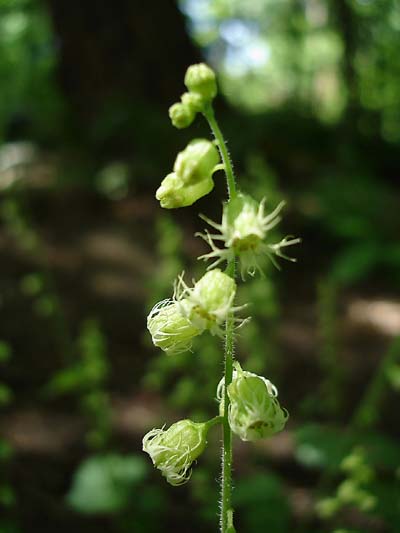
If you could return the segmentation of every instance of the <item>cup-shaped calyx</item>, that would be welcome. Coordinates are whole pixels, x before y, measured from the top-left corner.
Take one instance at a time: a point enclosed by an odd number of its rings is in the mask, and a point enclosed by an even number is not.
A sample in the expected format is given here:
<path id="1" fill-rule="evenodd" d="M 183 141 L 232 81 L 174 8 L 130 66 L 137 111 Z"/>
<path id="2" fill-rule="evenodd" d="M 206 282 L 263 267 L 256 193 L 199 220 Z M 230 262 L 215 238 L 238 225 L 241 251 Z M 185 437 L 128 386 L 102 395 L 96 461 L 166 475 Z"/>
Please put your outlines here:
<path id="1" fill-rule="evenodd" d="M 175 285 L 175 291 L 174 298 L 182 315 L 196 328 L 202 331 L 207 329 L 214 335 L 223 335 L 223 331 L 221 327 L 225 322 L 229 315 L 242 308 L 233 306 L 236 292 L 236 283 L 232 278 L 218 269 L 213 269 L 207 273 L 191 287 L 187 286 L 183 279 L 183 275 L 179 277 Z"/>
<path id="2" fill-rule="evenodd" d="M 176 486 L 186 483 L 190 479 L 191 473 L 191 466 L 193 462 L 204 450 L 207 443 L 206 438 L 210 425 L 206 423 L 196 423 L 187 419 L 174 423 L 168 430 L 160 429 L 153 429 L 144 436 L 143 441 L 143 450 L 149 454 L 155 467 L 157 467 L 170 484 Z"/>
<path id="3" fill-rule="evenodd" d="M 163 350 L 168 355 L 172 355 L 182 353 L 190 350 L 193 338 L 201 333 L 201 330 L 193 326 L 185 316 L 181 312 L 176 302 L 166 299 L 156 304 L 150 312 L 147 319 L 147 326 L 152 338 L 153 344 Z"/>
<path id="4" fill-rule="evenodd" d="M 190 350 L 193 338 L 207 330 L 214 334 L 223 335 L 222 327 L 229 314 L 241 309 L 233 305 L 236 292 L 236 282 L 217 268 L 208 272 L 190 288 L 185 282 L 182 275 L 176 280 L 173 298 L 162 301 L 156 304 L 150 312 L 147 321 L 147 326 L 155 346 L 159 347 L 169 355 L 173 355 Z M 238 318 L 234 318 L 235 322 L 243 323 L 244 321 Z"/>
<path id="5" fill-rule="evenodd" d="M 227 388 L 227 394 L 229 398 L 228 419 L 232 431 L 244 441 L 253 441 L 270 436 L 282 430 L 288 418 L 288 412 L 280 407 L 277 397 L 277 389 L 270 381 L 265 378 L 241 369 L 240 365 L 236 362 L 232 381 Z M 223 415 L 224 409 L 224 378 L 218 384 L 217 397 L 220 402 L 220 414 Z"/>
<path id="6" fill-rule="evenodd" d="M 200 198 L 211 192 L 214 186 L 212 176 L 215 170 L 220 168 L 219 162 L 220 162 L 218 151 L 213 143 L 205 139 L 195 139 L 189 143 L 185 149 L 178 154 L 174 166 L 173 172 L 167 175 L 162 182 L 156 193 L 156 198 L 161 202 L 161 207 L 169 209 L 183 207 L 191 205 Z"/>
<path id="7" fill-rule="evenodd" d="M 300 242 L 299 238 L 286 237 L 276 244 L 268 242 L 269 233 L 281 220 L 280 214 L 285 202 L 280 203 L 275 210 L 268 214 L 265 213 L 265 198 L 259 203 L 248 195 L 238 194 L 236 198 L 223 205 L 222 223 L 218 224 L 204 217 L 203 218 L 215 229 L 221 234 L 211 234 L 207 232 L 199 235 L 211 246 L 211 251 L 199 258 L 212 260 L 211 269 L 223 261 L 238 257 L 240 262 L 242 278 L 247 274 L 254 275 L 257 270 L 262 273 L 259 259 L 266 255 L 278 267 L 273 255 L 293 261 L 296 261 L 283 253 L 284 248 Z M 214 241 L 223 242 L 223 247 L 219 248 Z"/>

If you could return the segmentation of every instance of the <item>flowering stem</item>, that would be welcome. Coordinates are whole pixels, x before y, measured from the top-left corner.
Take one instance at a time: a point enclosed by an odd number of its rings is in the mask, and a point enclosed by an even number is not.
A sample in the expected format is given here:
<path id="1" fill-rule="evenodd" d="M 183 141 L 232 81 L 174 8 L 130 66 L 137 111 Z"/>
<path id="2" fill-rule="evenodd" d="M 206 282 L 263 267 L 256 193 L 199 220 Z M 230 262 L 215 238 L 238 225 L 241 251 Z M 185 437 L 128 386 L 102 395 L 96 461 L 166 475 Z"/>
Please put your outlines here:
<path id="1" fill-rule="evenodd" d="M 210 104 L 204 109 L 203 113 L 215 137 L 217 144 L 224 166 L 227 182 L 228 191 L 228 195 L 229 201 L 236 197 L 236 186 L 234 174 L 232 164 L 229 155 L 225 140 L 217 122 L 214 113 L 212 106 Z"/>
<path id="2" fill-rule="evenodd" d="M 234 338 L 233 331 L 233 313 L 231 313 L 226 322 L 225 355 L 225 366 L 224 370 L 225 376 L 224 399 L 223 439 L 222 462 L 221 516 L 220 522 L 221 526 L 221 532 L 223 533 L 227 530 L 229 513 L 232 513 L 231 504 L 232 480 L 232 434 L 228 418 L 229 398 L 227 392 L 227 386 L 232 382 L 233 366 Z M 233 260 L 228 266 L 234 276 L 235 265 Z"/>
<path id="3" fill-rule="evenodd" d="M 207 428 L 207 430 L 216 425 L 223 422 L 223 417 L 221 416 L 217 416 L 207 421 L 205 424 Z"/>
<path id="4" fill-rule="evenodd" d="M 220 521 L 221 533 L 225 533 L 232 524 L 232 518 L 233 512 L 231 503 L 232 485 L 232 434 L 228 418 L 229 398 L 227 392 L 228 385 L 232 382 L 233 368 L 234 340 L 234 316 L 232 312 L 228 317 L 226 323 L 225 349 L 224 372 L 224 404 L 223 427 L 222 468 L 221 493 L 221 508 Z M 235 179 L 231 162 L 225 140 L 215 117 L 213 109 L 210 103 L 203 112 L 215 137 L 217 144 L 223 162 L 226 177 L 229 201 L 233 200 L 237 195 Z M 225 272 L 234 279 L 235 277 L 235 259 L 229 261 Z"/>

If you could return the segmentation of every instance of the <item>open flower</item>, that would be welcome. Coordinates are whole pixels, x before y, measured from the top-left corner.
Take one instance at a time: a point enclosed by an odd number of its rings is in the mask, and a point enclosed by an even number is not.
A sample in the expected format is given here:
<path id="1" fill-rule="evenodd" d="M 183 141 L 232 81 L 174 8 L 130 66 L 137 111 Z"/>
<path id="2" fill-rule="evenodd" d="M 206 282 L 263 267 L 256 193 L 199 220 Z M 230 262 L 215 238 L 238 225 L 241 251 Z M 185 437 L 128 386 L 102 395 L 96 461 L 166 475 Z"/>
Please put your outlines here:
<path id="1" fill-rule="evenodd" d="M 192 288 L 188 287 L 184 281 L 182 276 L 179 277 L 175 285 L 174 299 L 182 315 L 197 329 L 203 331 L 207 329 L 213 334 L 223 335 L 221 326 L 226 320 L 229 315 L 242 308 L 233 306 L 236 290 L 236 283 L 231 277 L 217 269 L 213 269 L 205 274 L 200 280 L 196 282 Z M 244 322 L 239 319 L 235 319 L 240 322 Z"/>
<path id="2" fill-rule="evenodd" d="M 175 355 L 190 350 L 193 338 L 202 332 L 192 325 L 185 316 L 183 316 L 175 302 L 169 299 L 166 299 L 156 304 L 150 312 L 147 319 L 147 326 L 152 338 L 154 345 L 160 348 L 169 355 Z"/>
<path id="3" fill-rule="evenodd" d="M 210 424 L 204 423 L 196 423 L 186 419 L 175 423 L 167 430 L 162 429 L 153 429 L 144 436 L 143 441 L 143 451 L 147 452 L 150 456 L 154 465 L 158 468 L 170 484 L 176 486 L 186 483 L 190 479 L 191 473 L 191 466 L 193 462 L 204 450 L 207 443 L 206 438 Z"/>
<path id="4" fill-rule="evenodd" d="M 278 392 L 275 386 L 267 379 L 250 372 L 243 371 L 239 363 L 235 361 L 235 368 L 232 381 L 227 388 L 227 393 L 230 401 L 228 409 L 228 417 L 231 430 L 244 441 L 253 441 L 270 436 L 282 430 L 288 418 L 287 410 L 281 408 L 277 399 Z M 223 415 L 224 409 L 224 377 L 220 382 L 217 389 L 217 398 L 220 403 L 220 414 Z"/>
<path id="5" fill-rule="evenodd" d="M 198 259 L 214 260 L 209 268 L 213 268 L 224 261 L 228 261 L 237 256 L 240 262 L 242 279 L 246 273 L 253 276 L 257 270 L 263 273 L 258 259 L 264 255 L 268 256 L 275 266 L 279 267 L 273 256 L 278 256 L 291 261 L 297 261 L 283 253 L 283 249 L 300 242 L 300 238 L 285 237 L 280 242 L 271 244 L 266 241 L 269 233 L 281 220 L 280 214 L 285 202 L 280 203 L 272 213 L 265 215 L 265 198 L 259 203 L 247 195 L 239 194 L 236 198 L 225 204 L 223 208 L 222 223 L 218 224 L 203 216 L 202 218 L 211 226 L 220 232 L 220 234 L 198 234 L 211 246 L 211 252 L 203 255 Z M 223 242 L 223 249 L 217 246 L 215 241 Z"/>

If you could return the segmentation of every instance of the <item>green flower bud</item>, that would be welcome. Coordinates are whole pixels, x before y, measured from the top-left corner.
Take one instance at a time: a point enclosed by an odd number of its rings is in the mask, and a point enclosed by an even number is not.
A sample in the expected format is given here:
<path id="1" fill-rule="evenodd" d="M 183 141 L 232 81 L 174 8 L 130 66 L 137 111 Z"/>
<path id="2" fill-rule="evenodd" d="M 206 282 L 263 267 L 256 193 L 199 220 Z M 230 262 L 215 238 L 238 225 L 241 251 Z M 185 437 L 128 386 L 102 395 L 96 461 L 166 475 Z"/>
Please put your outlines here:
<path id="1" fill-rule="evenodd" d="M 174 103 L 169 109 L 169 116 L 173 125 L 174 126 L 179 129 L 184 129 L 191 125 L 195 117 L 196 113 L 191 106 L 186 105 L 182 103 Z"/>
<path id="2" fill-rule="evenodd" d="M 165 351 L 167 355 L 173 355 L 185 352 L 191 349 L 192 339 L 202 332 L 193 326 L 181 313 L 176 303 L 167 299 L 156 304 L 150 312 L 147 321 L 147 327 L 152 337 L 153 344 Z"/>
<path id="3" fill-rule="evenodd" d="M 238 257 L 240 261 L 242 278 L 247 274 L 254 275 L 257 270 L 263 273 L 258 260 L 264 255 L 268 256 L 275 265 L 279 268 L 275 260 L 274 255 L 293 261 L 294 259 L 284 254 L 282 249 L 300 242 L 298 238 L 285 237 L 279 243 L 271 244 L 266 242 L 269 232 L 281 221 L 280 212 L 284 205 L 284 201 L 280 203 L 274 211 L 268 215 L 264 214 L 265 199 L 258 203 L 248 195 L 238 194 L 236 198 L 225 204 L 223 210 L 222 223 L 218 224 L 208 219 L 203 217 L 212 227 L 220 231 L 221 235 L 207 234 L 199 234 L 210 246 L 213 251 L 200 257 L 204 259 L 213 259 L 214 261 L 209 268 L 213 268 L 223 261 Z M 218 248 L 214 241 L 222 241 L 224 245 L 223 249 Z"/>
<path id="4" fill-rule="evenodd" d="M 200 94 L 192 92 L 185 92 L 181 97 L 182 104 L 189 107 L 193 112 L 197 113 L 202 111 L 204 106 L 204 102 L 203 99 Z"/>
<path id="5" fill-rule="evenodd" d="M 181 178 L 184 183 L 196 183 L 212 176 L 213 171 L 220 160 L 219 154 L 217 149 L 213 143 L 205 139 L 194 139 L 189 143 L 185 149 L 178 154 L 174 166 L 174 172 Z"/>
<path id="6" fill-rule="evenodd" d="M 225 274 L 218 269 L 215 269 L 205 274 L 191 289 L 186 285 L 181 275 L 175 285 L 175 291 L 174 298 L 178 305 L 181 312 L 190 322 L 195 327 L 202 331 L 208 329 L 213 334 L 223 335 L 221 326 L 226 320 L 229 314 L 241 308 L 232 306 L 236 292 L 236 283 L 231 277 Z"/>
<path id="7" fill-rule="evenodd" d="M 189 91 L 195 93 L 200 94 L 204 101 L 210 101 L 217 95 L 217 87 L 215 74 L 213 70 L 204 63 L 192 65 L 187 69 L 187 71 L 185 75 L 184 82 Z"/>
<path id="8" fill-rule="evenodd" d="M 143 441 L 143 451 L 149 454 L 155 467 L 157 467 L 170 484 L 176 486 L 186 483 L 190 479 L 191 473 L 191 466 L 193 462 L 204 450 L 207 443 L 206 438 L 210 425 L 206 423 L 196 423 L 186 419 L 173 424 L 168 430 L 160 429 L 153 429 L 144 436 Z"/>
<path id="9" fill-rule="evenodd" d="M 270 381 L 265 378 L 241 369 L 240 365 L 236 361 L 232 382 L 228 385 L 227 390 L 228 396 L 230 401 L 228 413 L 229 423 L 232 431 L 240 437 L 244 441 L 254 441 L 259 439 L 268 437 L 282 430 L 288 418 L 288 414 L 286 410 L 281 408 L 277 399 L 277 389 Z M 217 397 L 221 403 L 223 403 L 224 393 L 224 380 L 221 380 L 217 390 Z"/>
<path id="10" fill-rule="evenodd" d="M 214 186 L 213 180 L 211 176 L 193 184 L 185 184 L 179 176 L 175 173 L 169 173 L 164 179 L 156 192 L 156 198 L 160 201 L 161 207 L 169 209 L 184 207 L 192 205 L 196 200 L 210 193 Z"/>

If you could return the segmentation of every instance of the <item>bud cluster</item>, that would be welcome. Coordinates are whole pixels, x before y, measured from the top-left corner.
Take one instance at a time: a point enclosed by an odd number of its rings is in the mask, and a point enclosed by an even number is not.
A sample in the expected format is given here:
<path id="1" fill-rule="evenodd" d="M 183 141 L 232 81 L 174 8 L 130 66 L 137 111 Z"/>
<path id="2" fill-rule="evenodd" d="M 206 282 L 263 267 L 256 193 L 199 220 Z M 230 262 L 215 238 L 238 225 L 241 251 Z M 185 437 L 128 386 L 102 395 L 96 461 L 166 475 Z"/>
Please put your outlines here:
<path id="1" fill-rule="evenodd" d="M 191 125 L 198 112 L 202 112 L 207 104 L 217 95 L 217 87 L 215 75 L 212 69 L 203 63 L 190 66 L 187 70 L 185 77 L 184 82 L 189 92 L 184 93 L 181 97 L 181 101 L 172 105 L 169 109 L 169 115 L 174 126 L 179 129 L 185 128 Z"/>

